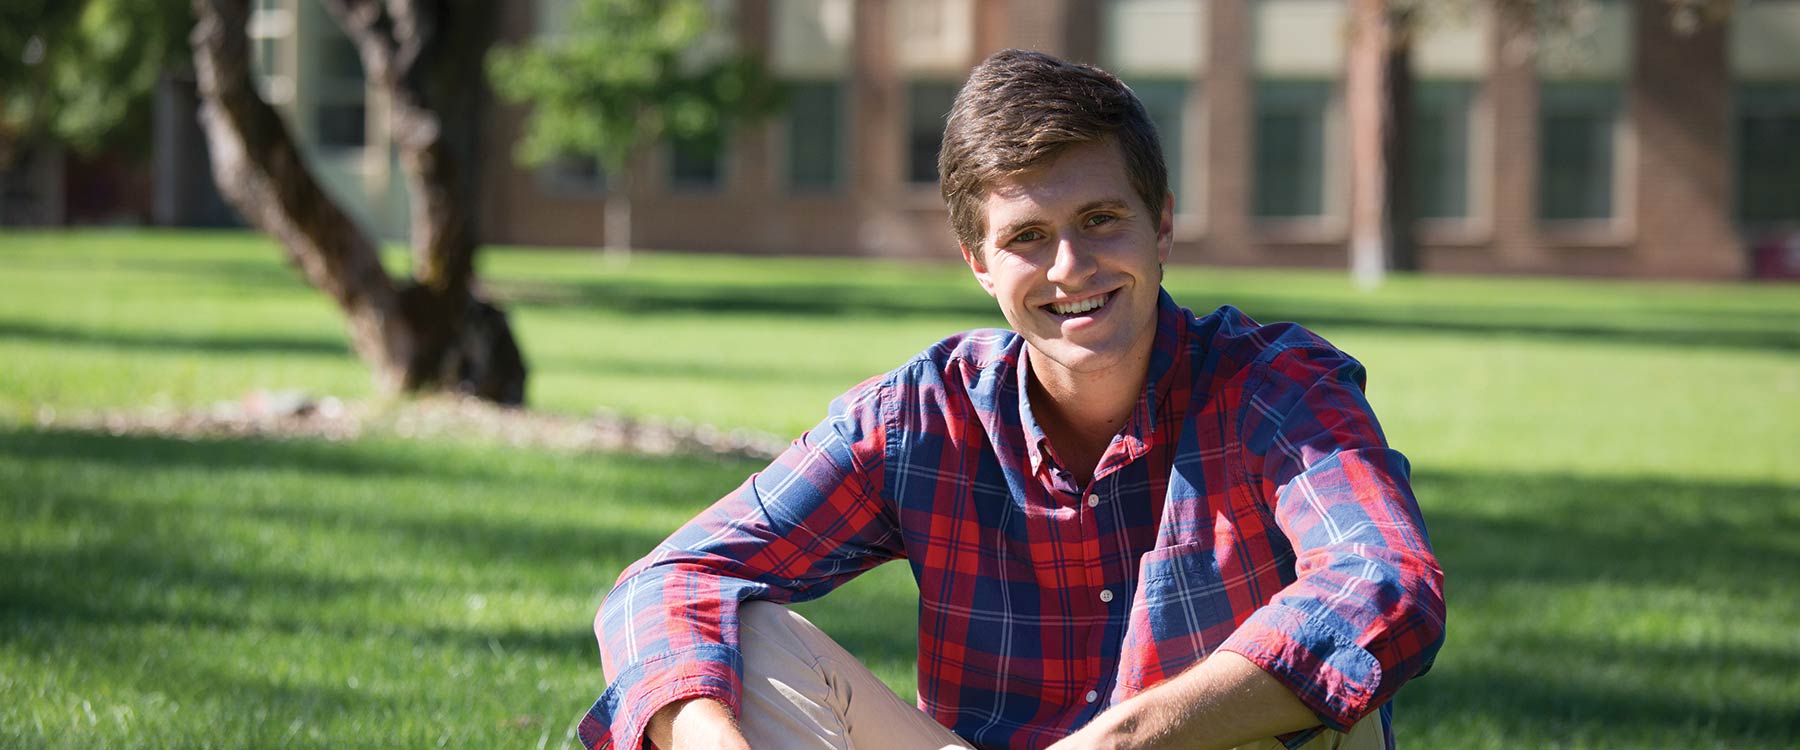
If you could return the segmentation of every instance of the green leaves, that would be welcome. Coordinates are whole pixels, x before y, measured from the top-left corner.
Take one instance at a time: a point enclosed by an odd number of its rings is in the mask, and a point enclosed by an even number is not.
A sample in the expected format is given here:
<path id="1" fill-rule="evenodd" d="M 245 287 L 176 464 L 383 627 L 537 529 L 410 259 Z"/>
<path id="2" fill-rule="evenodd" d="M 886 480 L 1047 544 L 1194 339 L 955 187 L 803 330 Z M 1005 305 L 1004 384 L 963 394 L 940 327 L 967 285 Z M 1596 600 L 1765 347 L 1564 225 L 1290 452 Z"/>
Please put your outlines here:
<path id="1" fill-rule="evenodd" d="M 532 106 L 526 134 L 516 156 L 529 166 L 566 156 L 592 156 L 601 160 L 609 171 L 624 171 L 629 157 L 641 147 L 666 138 L 705 142 L 720 142 L 729 126 L 771 113 L 780 100 L 774 84 L 757 60 L 736 50 L 729 21 L 714 10 L 719 4 L 697 0 L 572 0 L 563 19 L 552 18 L 534 41 L 517 47 L 495 49 L 488 57 L 489 78 L 502 99 Z"/>
<path id="2" fill-rule="evenodd" d="M 146 135 L 149 97 L 163 71 L 187 57 L 186 35 L 193 24 L 186 0 L 73 0 L 64 2 L 16 2 L 0 12 L 0 123 L 1 139 L 17 142 L 44 136 L 85 151 L 116 145 L 141 148 Z M 142 127 L 131 122 L 146 120 Z"/>

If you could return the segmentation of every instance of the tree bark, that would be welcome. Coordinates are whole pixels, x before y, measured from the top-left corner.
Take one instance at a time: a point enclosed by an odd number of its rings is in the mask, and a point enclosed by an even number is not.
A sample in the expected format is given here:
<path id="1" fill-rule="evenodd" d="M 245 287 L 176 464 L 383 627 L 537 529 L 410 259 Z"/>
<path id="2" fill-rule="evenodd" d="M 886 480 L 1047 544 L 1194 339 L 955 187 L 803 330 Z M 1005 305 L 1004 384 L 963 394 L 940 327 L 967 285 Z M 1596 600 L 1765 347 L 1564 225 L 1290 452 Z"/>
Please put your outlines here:
<path id="1" fill-rule="evenodd" d="M 347 316 L 353 347 L 375 372 L 377 383 L 389 393 L 455 389 L 506 404 L 523 403 L 526 369 L 504 314 L 474 291 L 473 172 L 459 172 L 458 164 L 475 165 L 474 135 L 480 116 L 479 62 L 492 32 L 480 10 L 488 4 L 393 0 L 330 0 L 326 2 L 357 47 L 369 79 L 392 101 L 394 140 L 399 147 L 412 201 L 413 276 L 397 284 L 381 266 L 377 247 L 318 185 L 284 122 L 254 87 L 246 29 L 249 0 L 193 0 L 198 22 L 192 38 L 202 101 L 201 119 L 212 153 L 215 178 L 226 198 L 251 222 L 277 239 L 312 285 L 330 294 Z"/>
<path id="2" fill-rule="evenodd" d="M 1416 270 L 1417 264 L 1411 204 L 1407 130 L 1411 119 L 1410 18 L 1406 11 L 1394 9 L 1388 0 L 1352 0 L 1346 87 L 1347 106 L 1350 125 L 1352 188 L 1350 216 L 1351 267 L 1353 277 L 1365 288 L 1380 284 L 1389 269 Z"/>
<path id="3" fill-rule="evenodd" d="M 603 207 L 604 239 L 604 257 L 610 262 L 618 263 L 628 261 L 632 250 L 631 207 L 632 178 L 635 165 L 628 158 L 626 166 L 609 175 Z"/>

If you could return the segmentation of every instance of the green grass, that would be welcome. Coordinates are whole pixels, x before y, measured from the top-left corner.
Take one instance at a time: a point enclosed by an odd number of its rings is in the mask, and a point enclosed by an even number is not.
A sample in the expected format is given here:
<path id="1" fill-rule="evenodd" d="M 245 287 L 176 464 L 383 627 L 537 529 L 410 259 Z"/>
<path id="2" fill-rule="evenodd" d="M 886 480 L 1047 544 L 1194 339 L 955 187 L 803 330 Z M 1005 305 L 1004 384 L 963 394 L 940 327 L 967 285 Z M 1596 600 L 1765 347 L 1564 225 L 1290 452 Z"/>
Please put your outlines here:
<path id="1" fill-rule="evenodd" d="M 565 746 L 573 720 L 602 687 L 589 624 L 600 595 L 626 563 L 757 467 L 718 459 L 565 454 L 459 441 L 213 441 L 129 437 L 35 426 L 39 411 L 210 405 L 264 387 L 370 399 L 373 392 L 327 300 L 301 286 L 266 240 L 241 234 L 104 233 L 0 235 L 0 696 L 0 746 L 299 747 Z M 1413 458 L 1418 493 L 1449 579 L 1450 637 L 1433 673 L 1404 690 L 1397 712 L 1401 741 L 1415 747 L 1792 747 L 1800 730 L 1800 396 L 1800 291 L 1793 287 L 1425 277 L 1397 279 L 1374 294 L 1355 292 L 1339 274 L 1171 268 L 1167 287 L 1190 308 L 1232 302 L 1264 320 L 1298 319 L 1358 356 L 1371 368 L 1370 395 L 1394 444 Z M 507 302 L 533 368 L 532 405 L 569 414 L 603 409 L 791 434 L 811 426 L 831 396 L 954 330 L 1001 322 L 991 303 L 957 266 L 640 254 L 622 268 L 585 253 L 502 250 L 483 256 L 489 287 Z M 911 585 L 902 567 L 888 566 L 805 610 L 906 693 L 911 687 Z"/>

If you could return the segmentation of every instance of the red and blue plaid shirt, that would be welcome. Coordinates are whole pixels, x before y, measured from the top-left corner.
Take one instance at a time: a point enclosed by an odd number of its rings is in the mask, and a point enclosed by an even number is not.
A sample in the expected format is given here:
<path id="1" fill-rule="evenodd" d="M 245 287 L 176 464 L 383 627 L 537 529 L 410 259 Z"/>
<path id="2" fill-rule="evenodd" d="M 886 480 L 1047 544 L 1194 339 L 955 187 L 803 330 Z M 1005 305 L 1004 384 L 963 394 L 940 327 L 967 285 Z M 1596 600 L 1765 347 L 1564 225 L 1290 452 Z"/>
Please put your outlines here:
<path id="1" fill-rule="evenodd" d="M 610 685 L 578 727 L 585 746 L 639 748 L 649 715 L 675 700 L 708 695 L 737 709 L 742 661 L 738 648 L 738 607 L 743 600 L 809 601 L 887 560 L 906 559 L 918 585 L 918 704 L 977 748 L 1040 748 L 1058 740 L 1110 706 L 1224 649 L 1247 657 L 1287 686 L 1330 728 L 1344 729 L 1377 709 L 1388 724 L 1391 698 L 1404 682 L 1428 669 L 1444 635 L 1443 577 L 1409 486 L 1407 459 L 1388 447 L 1363 393 L 1364 370 L 1356 361 L 1296 324 L 1260 325 L 1230 306 L 1198 318 L 1163 294 L 1146 388 L 1084 488 L 1060 468 L 1027 402 L 1027 346 L 1013 331 L 983 330 L 956 335 L 833 401 L 828 417 L 775 460 L 624 572 L 595 619 Z"/>

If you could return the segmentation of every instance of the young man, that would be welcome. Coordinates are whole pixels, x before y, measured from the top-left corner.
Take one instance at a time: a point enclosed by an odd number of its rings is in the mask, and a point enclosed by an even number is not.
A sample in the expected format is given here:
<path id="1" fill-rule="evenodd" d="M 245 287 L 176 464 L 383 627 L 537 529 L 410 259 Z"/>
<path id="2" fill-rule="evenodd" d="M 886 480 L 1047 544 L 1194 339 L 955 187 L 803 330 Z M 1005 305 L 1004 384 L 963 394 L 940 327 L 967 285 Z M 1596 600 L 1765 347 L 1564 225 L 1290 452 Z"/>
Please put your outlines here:
<path id="1" fill-rule="evenodd" d="M 1109 73 L 1034 53 L 1004 50 L 975 69 L 950 114 L 939 165 L 944 194 L 965 260 L 1012 327 L 956 334 L 833 402 L 828 417 L 779 458 L 624 572 L 595 621 L 611 684 L 578 729 L 587 747 L 734 748 L 1193 748 L 1284 743 L 1291 747 L 1391 746 L 1390 700 L 1401 685 L 1428 668 L 1443 638 L 1442 575 L 1408 484 L 1408 462 L 1387 446 L 1364 396 L 1361 365 L 1295 324 L 1260 326 L 1230 306 L 1200 317 L 1176 305 L 1159 286 L 1172 243 L 1173 212 L 1159 142 L 1140 102 Z M 890 559 L 907 559 L 919 586 L 918 707 L 905 705 L 840 647 L 780 604 L 814 598 Z"/>

